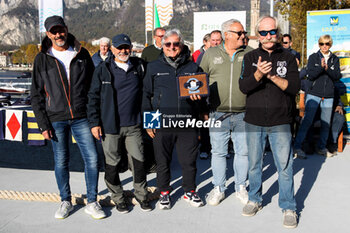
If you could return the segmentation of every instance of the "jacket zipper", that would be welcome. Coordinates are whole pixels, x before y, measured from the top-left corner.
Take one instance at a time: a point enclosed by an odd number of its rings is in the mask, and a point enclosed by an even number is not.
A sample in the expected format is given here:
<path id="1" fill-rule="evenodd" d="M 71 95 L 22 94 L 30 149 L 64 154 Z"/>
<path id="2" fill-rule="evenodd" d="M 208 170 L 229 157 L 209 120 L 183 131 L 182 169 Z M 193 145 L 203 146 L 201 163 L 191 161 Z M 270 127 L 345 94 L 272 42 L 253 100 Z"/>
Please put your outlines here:
<path id="1" fill-rule="evenodd" d="M 229 100 L 229 107 L 231 113 L 232 110 L 232 91 L 233 75 L 233 62 L 231 62 L 231 66 L 230 77 L 230 85 Z"/>

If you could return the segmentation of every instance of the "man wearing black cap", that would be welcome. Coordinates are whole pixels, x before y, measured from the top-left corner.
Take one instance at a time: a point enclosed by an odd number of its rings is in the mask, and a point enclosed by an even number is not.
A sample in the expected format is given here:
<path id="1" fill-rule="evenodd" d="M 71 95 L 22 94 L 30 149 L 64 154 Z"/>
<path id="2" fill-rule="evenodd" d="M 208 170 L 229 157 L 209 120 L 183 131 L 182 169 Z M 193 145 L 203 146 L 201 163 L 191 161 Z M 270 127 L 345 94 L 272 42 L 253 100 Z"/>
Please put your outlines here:
<path id="1" fill-rule="evenodd" d="M 131 158 L 133 171 L 134 185 L 136 199 L 140 204 L 141 210 L 146 211 L 151 211 L 152 209 L 147 199 L 147 186 L 141 129 L 141 111 L 142 81 L 144 73 L 144 67 L 141 59 L 134 57 L 130 57 L 132 46 L 130 39 L 126 34 L 120 34 L 112 38 L 112 43 L 111 50 L 114 56 L 109 58 L 98 66 L 94 73 L 90 90 L 88 96 L 88 119 L 92 134 L 97 140 L 101 140 L 105 156 L 105 181 L 108 188 L 112 195 L 110 196 L 116 205 L 116 209 L 121 213 L 125 213 L 130 212 L 123 195 L 123 190 L 119 176 L 121 159 L 122 155 L 121 144 L 125 142 L 126 149 Z"/>
<path id="2" fill-rule="evenodd" d="M 69 132 L 73 135 L 78 145 L 85 164 L 85 178 L 87 189 L 87 196 L 88 204 L 84 211 L 96 219 L 104 218 L 106 215 L 97 201 L 98 177 L 99 173 L 98 168 L 98 155 L 96 151 L 95 144 L 88 125 L 86 107 L 88 90 L 91 82 L 94 66 L 88 51 L 81 46 L 74 36 L 68 33 L 68 29 L 62 17 L 58 16 L 52 16 L 45 20 L 46 36 L 42 42 L 42 48 L 39 54 L 35 57 L 31 90 L 31 103 L 40 129 L 44 138 L 51 141 L 54 154 L 55 166 L 55 174 L 58 187 L 60 192 L 61 204 L 54 217 L 61 219 L 66 218 L 73 209 L 71 201 L 71 194 L 69 182 Z"/>

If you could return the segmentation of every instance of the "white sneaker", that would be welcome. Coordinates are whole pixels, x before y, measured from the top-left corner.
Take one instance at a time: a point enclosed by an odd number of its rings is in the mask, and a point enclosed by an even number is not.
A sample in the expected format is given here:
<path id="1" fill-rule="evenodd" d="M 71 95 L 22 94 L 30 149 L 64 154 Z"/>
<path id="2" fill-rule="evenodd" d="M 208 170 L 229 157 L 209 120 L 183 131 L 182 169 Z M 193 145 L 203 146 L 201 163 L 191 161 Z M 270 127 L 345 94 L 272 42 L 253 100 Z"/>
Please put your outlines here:
<path id="1" fill-rule="evenodd" d="M 85 213 L 89 214 L 90 215 L 95 219 L 101 219 L 106 217 L 106 215 L 99 203 L 96 201 L 97 202 L 93 202 L 86 205 L 85 209 Z"/>
<path id="2" fill-rule="evenodd" d="M 225 193 L 224 192 L 220 192 L 220 188 L 221 187 L 218 186 L 214 187 L 208 195 L 207 199 L 207 203 L 210 205 L 215 206 L 219 204 L 225 197 Z"/>
<path id="3" fill-rule="evenodd" d="M 55 216 L 56 219 L 63 219 L 67 217 L 68 217 L 69 213 L 74 209 L 70 201 L 62 201 L 58 210 L 56 211 Z"/>
<path id="4" fill-rule="evenodd" d="M 248 193 L 245 186 L 244 185 L 240 185 L 239 187 L 239 191 L 236 191 L 235 193 L 236 197 L 240 200 L 242 204 L 247 204 L 249 199 L 248 194 Z"/>

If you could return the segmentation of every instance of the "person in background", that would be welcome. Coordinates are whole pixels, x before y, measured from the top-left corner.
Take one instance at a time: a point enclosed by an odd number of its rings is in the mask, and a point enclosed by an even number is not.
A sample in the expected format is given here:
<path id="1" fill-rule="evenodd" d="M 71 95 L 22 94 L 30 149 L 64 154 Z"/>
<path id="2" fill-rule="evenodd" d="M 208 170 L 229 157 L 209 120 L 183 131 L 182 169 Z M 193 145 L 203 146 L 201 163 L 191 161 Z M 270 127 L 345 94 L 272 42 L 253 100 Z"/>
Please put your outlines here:
<path id="1" fill-rule="evenodd" d="M 305 114 L 303 118 L 294 142 L 294 156 L 300 158 L 306 158 L 306 154 L 302 149 L 302 144 L 306 136 L 309 129 L 314 121 L 315 115 L 319 106 L 321 110 L 321 124 L 320 137 L 316 149 L 316 153 L 325 156 L 329 153 L 326 147 L 330 127 L 334 98 L 334 82 L 341 78 L 339 58 L 330 51 L 333 41 L 330 35 L 323 35 L 318 39 L 319 47 L 319 51 L 310 55 L 307 66 L 308 78 L 311 82 L 311 86 L 308 90 L 305 102 Z"/>
<path id="2" fill-rule="evenodd" d="M 222 43 L 223 39 L 222 38 L 221 31 L 219 30 L 215 30 L 210 33 L 210 47 L 214 47 Z M 196 61 L 196 62 L 199 66 L 201 62 L 206 50 L 203 50 L 199 55 Z"/>
<path id="3" fill-rule="evenodd" d="M 100 63 L 104 61 L 109 57 L 112 55 L 110 48 L 110 39 L 106 37 L 102 37 L 99 41 L 99 47 L 100 47 L 99 51 L 94 54 L 93 53 L 92 59 L 95 67 L 97 67 Z"/>
<path id="4" fill-rule="evenodd" d="M 207 50 L 210 46 L 210 35 L 209 33 L 207 34 L 203 37 L 203 44 L 200 49 L 196 50 L 192 55 L 192 59 L 195 63 L 196 62 L 198 57 L 200 54 L 201 53 Z"/>
<path id="5" fill-rule="evenodd" d="M 87 103 L 87 95 L 91 82 L 94 66 L 88 51 L 78 42 L 72 34 L 68 33 L 68 29 L 62 17 L 58 16 L 52 16 L 45 19 L 46 36 L 42 42 L 42 49 L 35 59 L 33 73 L 31 89 L 31 104 L 41 132 L 45 139 L 51 141 L 54 154 L 56 181 L 60 192 L 61 202 L 59 209 L 55 212 L 55 218 L 62 219 L 66 218 L 73 209 L 71 193 L 69 182 L 69 143 L 70 133 L 73 135 L 78 145 L 85 165 L 84 169 L 88 203 L 85 208 L 85 212 L 96 219 L 104 218 L 106 215 L 97 200 L 99 171 L 98 168 L 98 155 L 96 151 L 95 143 L 88 124 L 86 107 Z"/>
<path id="6" fill-rule="evenodd" d="M 144 49 L 141 55 L 141 58 L 147 62 L 150 62 L 158 59 L 158 58 L 161 53 L 162 46 L 161 42 L 163 37 L 165 33 L 165 29 L 160 27 L 154 30 L 154 37 L 153 35 L 154 40 L 154 44 L 149 46 Z"/>
<path id="7" fill-rule="evenodd" d="M 288 51 L 294 55 L 297 61 L 298 67 L 300 63 L 300 53 L 291 48 L 293 43 L 292 40 L 292 38 L 290 34 L 284 34 L 282 38 L 282 44 L 283 48 L 287 49 Z"/>

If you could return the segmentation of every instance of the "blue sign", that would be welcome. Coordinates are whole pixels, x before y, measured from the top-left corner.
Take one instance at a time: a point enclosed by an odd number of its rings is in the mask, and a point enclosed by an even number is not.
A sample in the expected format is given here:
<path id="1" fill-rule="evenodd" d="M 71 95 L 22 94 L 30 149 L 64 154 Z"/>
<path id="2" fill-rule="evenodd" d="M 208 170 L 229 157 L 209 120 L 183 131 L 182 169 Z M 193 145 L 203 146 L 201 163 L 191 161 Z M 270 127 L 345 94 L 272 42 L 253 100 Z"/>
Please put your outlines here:
<path id="1" fill-rule="evenodd" d="M 161 127 L 161 114 L 158 109 L 157 111 L 148 112 L 144 112 L 143 115 L 143 128 L 146 129 L 160 129 Z"/>

